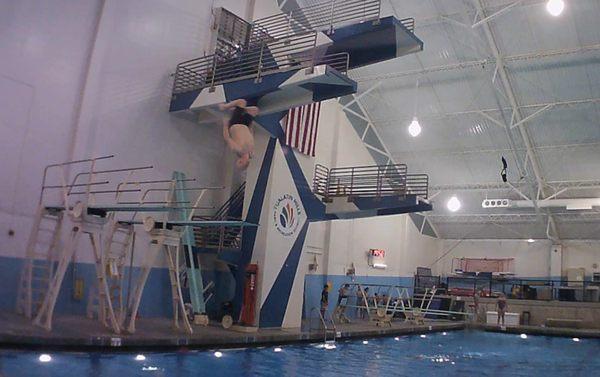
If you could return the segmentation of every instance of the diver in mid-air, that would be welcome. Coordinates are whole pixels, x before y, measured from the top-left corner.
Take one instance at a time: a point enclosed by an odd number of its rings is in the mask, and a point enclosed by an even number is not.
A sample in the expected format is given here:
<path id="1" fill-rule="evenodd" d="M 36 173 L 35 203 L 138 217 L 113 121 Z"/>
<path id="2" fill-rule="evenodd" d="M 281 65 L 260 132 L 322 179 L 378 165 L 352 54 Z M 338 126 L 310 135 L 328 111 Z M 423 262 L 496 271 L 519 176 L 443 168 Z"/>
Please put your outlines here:
<path id="1" fill-rule="evenodd" d="M 236 167 L 241 170 L 247 169 L 254 152 L 254 139 L 252 123 L 254 119 L 259 113 L 259 108 L 255 106 L 247 106 L 246 100 L 242 99 L 238 99 L 228 103 L 219 105 L 220 110 L 229 110 L 233 109 L 230 117 L 223 120 L 223 136 L 228 146 L 237 156 Z"/>

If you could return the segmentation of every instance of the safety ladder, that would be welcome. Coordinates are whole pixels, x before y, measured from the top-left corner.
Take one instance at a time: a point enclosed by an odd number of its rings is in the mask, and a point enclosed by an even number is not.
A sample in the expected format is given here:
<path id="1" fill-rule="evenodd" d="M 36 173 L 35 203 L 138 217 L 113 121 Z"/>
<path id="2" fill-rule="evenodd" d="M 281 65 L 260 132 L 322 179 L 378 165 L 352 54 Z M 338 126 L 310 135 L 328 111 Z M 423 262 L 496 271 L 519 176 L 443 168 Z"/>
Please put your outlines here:
<path id="1" fill-rule="evenodd" d="M 36 315 L 40 308 L 44 297 L 48 289 L 49 283 L 55 273 L 56 251 L 59 242 L 62 225 L 63 211 L 59 210 L 48 209 L 39 205 L 28 241 L 26 251 L 26 256 L 22 270 L 18 287 L 16 312 L 30 318 Z"/>
<path id="2" fill-rule="evenodd" d="M 110 300 L 118 322 L 122 326 L 125 320 L 127 304 L 123 292 L 124 285 L 125 267 L 128 261 L 131 257 L 131 252 L 134 235 L 134 226 L 128 223 L 116 221 L 112 221 L 105 239 L 104 251 L 100 260 L 95 261 L 103 266 L 106 273 L 106 279 L 108 287 L 108 293 L 107 300 Z M 95 316 L 106 326 L 107 325 L 106 318 L 110 315 L 106 301 L 100 300 L 101 296 L 101 292 L 97 285 L 90 291 L 86 313 L 89 319 Z"/>
<path id="3" fill-rule="evenodd" d="M 34 319 L 34 324 L 42 327 L 49 331 L 52 329 L 52 319 L 58 296 L 68 267 L 79 246 L 79 241 L 82 235 L 88 235 L 89 240 L 93 250 L 96 263 L 95 262 L 96 277 L 100 291 L 100 295 L 99 300 L 106 303 L 106 310 L 100 310 L 100 314 L 107 311 L 109 312 L 110 326 L 115 333 L 120 333 L 120 327 L 115 316 L 111 301 L 104 298 L 110 296 L 106 276 L 105 266 L 102 263 L 102 252 L 100 242 L 100 235 L 106 222 L 106 217 L 96 215 L 87 213 L 87 209 L 85 207 L 80 214 L 79 211 L 69 211 L 73 226 L 64 246 L 60 251 L 56 271 L 50 283 L 42 304 L 41 308 Z M 101 319 L 105 322 L 104 318 Z"/>
<path id="4" fill-rule="evenodd" d="M 317 311 L 319 320 L 323 330 L 324 343 L 335 343 L 337 336 L 337 329 L 334 321 L 331 315 L 327 315 L 327 311 L 324 316 L 319 309 L 315 307 L 311 311 Z"/>
<path id="5" fill-rule="evenodd" d="M 129 321 L 127 329 L 129 333 L 135 333 L 136 329 L 135 325 L 143 291 L 150 272 L 161 252 L 166 257 L 169 273 L 173 307 L 173 324 L 175 328 L 180 328 L 179 320 L 180 316 L 185 330 L 191 334 L 193 331 L 186 313 L 185 304 L 182 296 L 179 266 L 181 265 L 180 260 L 182 232 L 176 230 L 161 228 L 155 228 L 151 229 L 146 229 L 149 233 L 151 239 L 149 251 L 146 255 L 145 260 L 132 297 L 131 306 L 129 312 Z"/>

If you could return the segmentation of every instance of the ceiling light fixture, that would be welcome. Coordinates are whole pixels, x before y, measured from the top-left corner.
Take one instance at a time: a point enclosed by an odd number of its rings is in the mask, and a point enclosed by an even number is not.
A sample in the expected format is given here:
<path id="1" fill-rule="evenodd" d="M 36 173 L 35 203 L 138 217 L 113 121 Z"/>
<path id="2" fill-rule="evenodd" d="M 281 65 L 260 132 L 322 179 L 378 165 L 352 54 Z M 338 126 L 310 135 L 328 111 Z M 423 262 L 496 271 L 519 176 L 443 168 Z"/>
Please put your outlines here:
<path id="1" fill-rule="evenodd" d="M 409 134 L 413 137 L 417 137 L 421 132 L 421 127 L 416 116 L 415 116 L 409 126 L 408 129 Z"/>
<path id="2" fill-rule="evenodd" d="M 417 137 L 421 132 L 422 129 L 419 123 L 417 116 L 418 98 L 419 81 L 417 78 L 415 89 L 415 95 L 414 110 L 412 122 L 409 125 L 408 130 L 409 134 L 413 137 Z"/>
<path id="3" fill-rule="evenodd" d="M 459 199 L 455 196 L 453 196 L 448 200 L 447 204 L 447 208 L 452 212 L 455 212 L 459 210 L 461 207 L 461 203 Z"/>
<path id="4" fill-rule="evenodd" d="M 563 12 L 565 5 L 563 0 L 549 0 L 546 4 L 546 9 L 552 16 L 556 17 L 560 15 Z"/>

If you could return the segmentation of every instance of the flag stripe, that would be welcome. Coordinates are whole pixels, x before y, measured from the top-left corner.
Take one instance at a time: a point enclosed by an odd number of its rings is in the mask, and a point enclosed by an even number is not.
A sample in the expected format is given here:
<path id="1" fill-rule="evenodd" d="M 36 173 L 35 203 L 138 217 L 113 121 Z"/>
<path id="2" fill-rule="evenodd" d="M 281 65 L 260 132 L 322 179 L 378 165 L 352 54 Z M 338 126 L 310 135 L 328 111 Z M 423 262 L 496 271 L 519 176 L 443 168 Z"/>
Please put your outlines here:
<path id="1" fill-rule="evenodd" d="M 316 139 L 318 130 L 320 113 L 321 107 L 321 101 L 316 104 L 317 109 L 316 114 L 316 119 L 314 123 L 314 129 L 313 146 L 311 156 L 315 157 L 316 151 Z"/>
<path id="2" fill-rule="evenodd" d="M 296 149 L 300 152 L 310 156 L 315 156 L 318 125 L 321 105 L 319 101 L 311 104 L 290 109 L 282 121 L 282 125 L 285 129 L 286 134 L 285 141 L 286 145 Z"/>
<path id="3" fill-rule="evenodd" d="M 310 118 L 311 110 L 311 104 L 304 109 L 305 114 L 305 118 L 303 122 L 302 121 L 303 127 L 303 134 L 302 147 L 298 149 L 300 149 L 300 151 L 306 151 L 307 137 L 307 133 L 309 129 Z"/>
<path id="4" fill-rule="evenodd" d="M 293 141 L 292 146 L 296 148 L 298 147 L 298 143 L 300 132 L 300 128 L 302 117 L 302 108 L 297 108 L 297 114 L 296 121 L 294 125 L 295 129 L 295 138 Z"/>

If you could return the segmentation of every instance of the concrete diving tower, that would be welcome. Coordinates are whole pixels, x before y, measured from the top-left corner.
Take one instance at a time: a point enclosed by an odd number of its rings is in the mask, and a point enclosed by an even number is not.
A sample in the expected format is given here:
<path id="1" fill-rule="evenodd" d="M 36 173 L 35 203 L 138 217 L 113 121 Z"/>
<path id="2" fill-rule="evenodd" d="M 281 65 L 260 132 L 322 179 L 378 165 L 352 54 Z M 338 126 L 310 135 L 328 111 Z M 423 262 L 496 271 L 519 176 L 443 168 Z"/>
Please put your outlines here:
<path id="1" fill-rule="evenodd" d="M 221 14 L 225 14 L 224 24 L 235 24 L 238 37 L 233 43 L 218 43 L 215 54 L 183 62 L 177 65 L 170 110 L 195 121 L 216 118 L 218 104 L 240 98 L 260 107 L 262 115 L 274 114 L 298 106 L 355 93 L 357 89 L 357 83 L 346 75 L 348 70 L 414 53 L 423 49 L 423 42 L 414 35 L 414 19 L 399 20 L 393 17 L 379 18 L 380 0 L 350 0 L 345 2 L 332 1 L 297 10 L 286 14 L 278 14 L 248 23 L 227 11 L 221 9 Z"/>
<path id="2" fill-rule="evenodd" d="M 432 206 L 428 200 L 428 176 L 424 174 L 407 174 L 407 165 L 401 164 L 343 167 L 329 169 L 322 165 L 316 164 L 313 182 L 313 193 L 320 197 L 325 206 L 325 213 L 327 218 L 347 219 L 428 211 L 432 210 Z"/>

